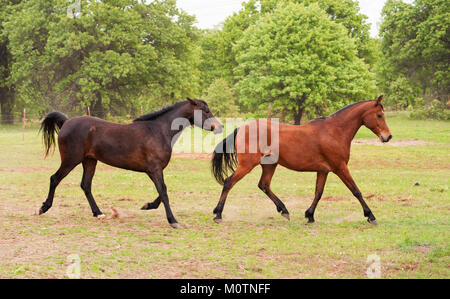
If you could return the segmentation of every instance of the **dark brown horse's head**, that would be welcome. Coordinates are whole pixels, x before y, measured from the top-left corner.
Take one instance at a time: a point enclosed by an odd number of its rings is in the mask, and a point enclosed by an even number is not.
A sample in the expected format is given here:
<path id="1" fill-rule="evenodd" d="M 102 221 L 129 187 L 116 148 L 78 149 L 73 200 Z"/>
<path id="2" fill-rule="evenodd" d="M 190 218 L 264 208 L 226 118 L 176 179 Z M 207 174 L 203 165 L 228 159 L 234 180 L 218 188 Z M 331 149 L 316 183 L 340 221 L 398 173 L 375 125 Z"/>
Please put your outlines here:
<path id="1" fill-rule="evenodd" d="M 373 133 L 379 137 L 382 142 L 388 142 L 392 137 L 391 133 L 386 123 L 382 105 L 381 103 L 384 95 L 380 95 L 375 101 L 370 101 L 370 103 L 374 103 L 373 106 L 368 109 L 363 115 L 363 124 L 373 132 Z"/>
<path id="2" fill-rule="evenodd" d="M 210 110 L 206 102 L 202 100 L 198 99 L 193 99 L 187 98 L 191 105 L 192 109 L 192 114 L 189 120 L 191 124 L 206 130 L 212 131 L 216 134 L 221 133 L 223 129 L 223 125 L 216 119 Z"/>

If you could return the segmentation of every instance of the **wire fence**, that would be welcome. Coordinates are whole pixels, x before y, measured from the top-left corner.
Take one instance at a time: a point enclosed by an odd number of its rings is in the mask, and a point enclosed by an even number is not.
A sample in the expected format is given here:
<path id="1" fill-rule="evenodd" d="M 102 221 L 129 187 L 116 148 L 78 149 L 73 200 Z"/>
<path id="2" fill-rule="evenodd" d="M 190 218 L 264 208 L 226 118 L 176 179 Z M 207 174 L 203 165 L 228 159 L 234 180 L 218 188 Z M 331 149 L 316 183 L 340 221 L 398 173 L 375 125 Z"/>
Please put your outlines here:
<path id="1" fill-rule="evenodd" d="M 25 110 L 21 112 L 5 113 L 0 114 L 0 125 L 21 125 L 25 122 L 25 125 L 39 124 L 46 116 L 50 111 L 46 112 L 40 112 L 32 111 L 30 112 Z M 140 111 L 138 113 L 118 115 L 114 116 L 106 116 L 104 111 L 99 111 L 93 110 L 89 107 L 84 110 L 86 111 L 76 112 L 69 112 L 59 111 L 65 114 L 70 118 L 84 115 L 98 117 L 106 119 L 115 121 L 124 122 L 134 119 L 145 113 L 141 107 Z"/>
<path id="2" fill-rule="evenodd" d="M 31 113 L 17 112 L 15 113 L 1 114 L 1 124 L 4 125 L 16 125 L 23 124 L 23 122 L 28 123 L 39 123 L 40 121 L 45 115 L 38 113 L 35 112 Z"/>

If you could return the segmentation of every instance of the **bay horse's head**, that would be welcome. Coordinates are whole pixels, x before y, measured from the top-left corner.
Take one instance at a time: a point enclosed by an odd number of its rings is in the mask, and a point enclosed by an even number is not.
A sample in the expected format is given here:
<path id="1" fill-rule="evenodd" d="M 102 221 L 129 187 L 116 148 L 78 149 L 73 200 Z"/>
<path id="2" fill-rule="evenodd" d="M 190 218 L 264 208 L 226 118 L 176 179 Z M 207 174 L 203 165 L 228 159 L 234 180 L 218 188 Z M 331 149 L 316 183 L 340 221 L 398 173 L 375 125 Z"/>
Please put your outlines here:
<path id="1" fill-rule="evenodd" d="M 221 133 L 223 129 L 223 125 L 216 119 L 210 110 L 206 102 L 202 100 L 198 99 L 194 99 L 186 98 L 191 105 L 192 109 L 192 113 L 189 118 L 191 124 L 203 129 L 212 131 L 216 134 Z"/>
<path id="2" fill-rule="evenodd" d="M 385 116 L 383 111 L 383 107 L 381 103 L 384 95 L 380 95 L 375 101 L 371 101 L 368 103 L 373 103 L 371 107 L 362 115 L 362 120 L 364 125 L 371 130 L 374 134 L 378 136 L 382 142 L 388 142 L 392 137 L 391 133 L 385 121 Z"/>

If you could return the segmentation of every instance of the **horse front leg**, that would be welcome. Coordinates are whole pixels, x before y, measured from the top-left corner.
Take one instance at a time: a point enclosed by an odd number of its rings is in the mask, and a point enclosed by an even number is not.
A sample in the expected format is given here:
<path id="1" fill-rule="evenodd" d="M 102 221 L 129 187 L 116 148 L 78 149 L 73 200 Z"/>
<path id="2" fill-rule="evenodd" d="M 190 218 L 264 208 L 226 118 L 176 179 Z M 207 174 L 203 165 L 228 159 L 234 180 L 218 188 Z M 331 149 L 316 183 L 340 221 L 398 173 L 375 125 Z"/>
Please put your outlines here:
<path id="1" fill-rule="evenodd" d="M 167 218 L 170 225 L 174 228 L 178 228 L 178 223 L 172 213 L 169 203 L 166 186 L 164 182 L 163 174 L 162 170 L 158 170 L 154 171 L 155 170 L 151 171 L 146 172 L 150 178 L 153 182 L 154 183 L 159 195 L 160 200 L 163 202 L 165 209 Z"/>
<path id="2" fill-rule="evenodd" d="M 317 175 L 316 181 L 315 196 L 313 201 L 310 207 L 305 212 L 305 218 L 308 218 L 308 223 L 313 223 L 315 222 L 314 217 L 315 210 L 319 201 L 321 199 L 328 174 L 327 172 L 318 172 Z"/>
<path id="3" fill-rule="evenodd" d="M 369 219 L 367 219 L 370 224 L 376 225 L 378 224 L 375 217 L 370 209 L 364 200 L 360 191 L 356 185 L 348 169 L 347 165 L 342 166 L 339 170 L 335 172 L 336 174 L 343 182 L 349 189 L 352 193 L 358 200 L 363 208 L 364 216 L 368 218 Z"/>

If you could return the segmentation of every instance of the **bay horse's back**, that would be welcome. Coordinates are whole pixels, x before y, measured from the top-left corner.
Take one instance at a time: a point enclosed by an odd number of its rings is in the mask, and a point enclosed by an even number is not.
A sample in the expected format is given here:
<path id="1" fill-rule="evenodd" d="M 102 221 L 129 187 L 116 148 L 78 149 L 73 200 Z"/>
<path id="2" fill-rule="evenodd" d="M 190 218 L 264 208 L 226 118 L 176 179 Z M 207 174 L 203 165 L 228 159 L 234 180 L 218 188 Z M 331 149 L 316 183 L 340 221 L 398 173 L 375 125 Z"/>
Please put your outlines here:
<path id="1" fill-rule="evenodd" d="M 248 122 L 236 129 L 233 135 L 230 135 L 219 144 L 214 152 L 213 165 L 214 174 L 219 183 L 223 183 L 226 177 L 227 169 L 233 172 L 239 163 L 245 163 L 245 167 L 253 168 L 259 164 L 263 165 L 268 164 L 280 164 L 290 169 L 302 171 L 314 170 L 318 162 L 322 162 L 320 135 L 318 131 L 324 130 L 322 122 L 312 122 L 302 125 L 295 125 L 285 124 L 265 119 L 259 119 Z M 223 159 L 224 168 L 223 169 L 219 159 Z M 316 157 L 313 159 L 304 158 L 312 156 Z M 218 151 L 224 152 L 219 154 Z"/>

